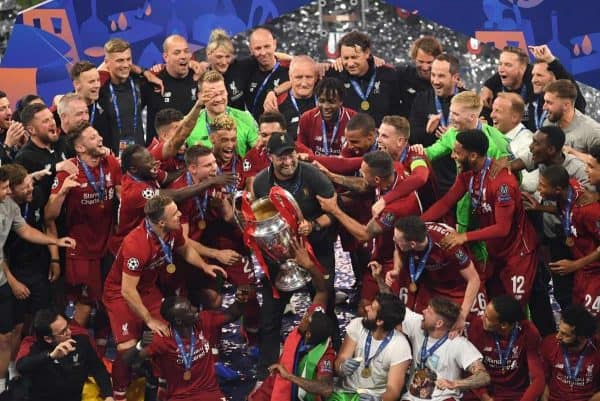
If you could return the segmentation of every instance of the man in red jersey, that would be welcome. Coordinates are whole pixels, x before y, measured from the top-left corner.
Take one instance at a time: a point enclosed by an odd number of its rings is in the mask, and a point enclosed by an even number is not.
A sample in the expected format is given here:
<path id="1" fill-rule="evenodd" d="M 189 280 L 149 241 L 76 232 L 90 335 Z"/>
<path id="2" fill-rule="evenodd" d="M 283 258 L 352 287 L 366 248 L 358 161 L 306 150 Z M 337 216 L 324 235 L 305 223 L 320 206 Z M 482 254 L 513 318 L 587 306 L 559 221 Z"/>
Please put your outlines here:
<path id="1" fill-rule="evenodd" d="M 78 167 L 78 173 L 71 175 L 65 172 L 57 173 L 45 211 L 45 218 L 52 231 L 56 230 L 55 222 L 64 207 L 66 215 L 66 229 L 69 235 L 77 240 L 78 246 L 66 253 L 65 277 L 67 288 L 68 298 L 73 301 L 87 300 L 94 303 L 100 300 L 102 293 L 102 260 L 106 254 L 108 243 L 114 228 L 114 198 L 120 194 L 121 170 L 118 160 L 103 148 L 103 139 L 93 126 L 84 120 L 67 133 L 77 156 L 70 160 Z M 85 328 L 91 308 L 78 302 L 75 317 L 79 325 Z"/>
<path id="2" fill-rule="evenodd" d="M 377 218 L 373 218 L 365 225 L 358 222 L 343 211 L 337 203 L 337 194 L 330 198 L 317 197 L 323 211 L 332 214 L 354 237 L 363 242 L 376 240 L 369 265 L 377 263 L 383 265 L 383 274 L 392 269 L 394 248 L 393 239 L 391 234 L 396 220 L 401 217 L 411 215 L 419 215 L 421 211 L 416 194 L 412 193 L 407 196 L 390 203 Z M 402 184 L 404 176 L 404 169 L 400 164 L 395 165 L 390 155 L 382 151 L 375 151 L 366 154 L 363 159 L 361 170 L 362 179 L 366 187 L 374 188 L 378 197 Z M 363 284 L 359 306 L 359 313 L 364 313 L 364 306 L 372 302 L 378 291 L 378 287 L 370 272 L 366 271 L 362 279 Z M 394 288 L 397 294 L 398 288 Z"/>
<path id="3" fill-rule="evenodd" d="M 459 316 L 452 330 L 456 334 L 460 335 L 472 311 L 475 316 L 479 310 L 479 302 L 485 308 L 485 293 L 479 292 L 481 283 L 477 272 L 466 248 L 462 246 L 458 246 L 448 249 L 441 246 L 442 238 L 455 231 L 445 224 L 437 223 L 424 223 L 418 216 L 409 216 L 398 219 L 395 224 L 394 241 L 396 248 L 394 252 L 394 268 L 387 273 L 386 280 L 390 286 L 403 269 L 409 274 L 411 281 L 407 290 L 416 295 L 415 305 L 406 305 L 418 313 L 428 306 L 430 299 L 436 296 L 446 297 L 461 307 Z M 407 293 L 401 293 L 401 299 L 408 299 Z"/>
<path id="4" fill-rule="evenodd" d="M 442 241 L 443 247 L 450 248 L 473 241 L 485 240 L 489 256 L 483 274 L 485 278 L 490 278 L 486 285 L 490 296 L 507 293 L 512 295 L 523 305 L 527 304 L 535 276 L 537 259 L 537 241 L 533 227 L 527 218 L 523 207 L 518 183 L 515 177 L 505 170 L 493 178 L 488 174 L 491 161 L 487 156 L 488 142 L 487 136 L 482 131 L 475 129 L 458 133 L 451 157 L 459 163 L 461 171 L 451 189 L 427 211 L 422 216 L 423 221 L 436 221 L 447 213 L 465 193 L 470 192 L 472 214 L 479 219 L 479 229 L 462 233 L 450 233 Z"/>
<path id="5" fill-rule="evenodd" d="M 538 190 L 544 199 L 557 201 L 558 207 L 558 212 L 566 240 L 566 244 L 570 249 L 573 260 L 563 259 L 549 264 L 551 270 L 560 275 L 565 275 L 574 272 L 573 297 L 573 303 L 583 304 L 595 317 L 600 316 L 600 254 L 598 247 L 600 243 L 600 205 L 598 201 L 598 194 L 587 191 L 578 181 L 570 179 L 567 171 L 561 166 L 550 166 L 540 172 Z"/>
<path id="6" fill-rule="evenodd" d="M 598 339 L 594 337 L 596 330 L 597 323 L 594 318 L 583 306 L 575 304 L 563 311 L 557 334 L 545 337 L 541 345 L 541 354 L 547 381 L 546 388 L 542 397 L 542 401 L 596 401 L 600 400 L 600 351 Z"/>
<path id="7" fill-rule="evenodd" d="M 510 295 L 502 295 L 492 299 L 488 304 L 482 317 L 473 320 L 468 330 L 468 338 L 483 355 L 483 363 L 491 378 L 490 384 L 486 387 L 476 391 L 480 399 L 486 401 L 492 400 L 501 401 L 536 401 L 543 393 L 545 382 L 543 368 L 539 353 L 541 339 L 538 331 L 531 321 L 525 319 L 521 304 Z"/>
<path id="8" fill-rule="evenodd" d="M 342 83 L 335 78 L 325 78 L 318 83 L 315 89 L 315 94 L 317 97 L 317 107 L 309 110 L 302 114 L 298 126 L 298 133 L 297 142 L 307 148 L 316 155 L 340 155 L 343 145 L 343 135 L 346 129 L 346 124 L 356 113 L 355 111 L 342 106 L 344 89 Z"/>
<path id="9" fill-rule="evenodd" d="M 138 226 L 125 237 L 106 281 L 102 300 L 108 313 L 118 353 L 113 366 L 113 386 L 116 400 L 123 400 L 129 380 L 129 370 L 122 358 L 124 352 L 133 347 L 141 336 L 143 327 L 146 326 L 155 333 L 162 336 L 168 335 L 168 328 L 158 315 L 162 296 L 156 284 L 159 271 L 164 269 L 173 274 L 177 268 L 173 261 L 174 252 L 180 255 L 189 263 L 201 269 L 210 276 L 215 277 L 218 272 L 227 277 L 226 272 L 218 266 L 208 265 L 197 253 L 183 236 L 180 223 L 180 212 L 171 198 L 158 195 L 147 202 L 144 208 L 145 218 Z"/>
<path id="10" fill-rule="evenodd" d="M 211 349 L 214 344 L 214 333 L 219 332 L 223 326 L 238 319 L 241 313 L 241 307 L 247 300 L 247 293 L 240 287 L 236 293 L 235 302 L 226 311 L 200 311 L 190 303 L 187 298 L 179 296 L 168 297 L 161 303 L 160 312 L 163 319 L 169 323 L 169 330 L 167 335 L 163 336 L 155 335 L 150 343 L 142 348 L 141 340 L 136 347 L 131 349 L 125 359 L 128 361 L 136 355 L 142 359 L 152 359 L 159 367 L 167 384 L 166 395 L 166 401 L 184 400 L 195 401 L 225 401 L 226 397 L 222 393 L 217 380 L 214 365 L 216 361 Z"/>

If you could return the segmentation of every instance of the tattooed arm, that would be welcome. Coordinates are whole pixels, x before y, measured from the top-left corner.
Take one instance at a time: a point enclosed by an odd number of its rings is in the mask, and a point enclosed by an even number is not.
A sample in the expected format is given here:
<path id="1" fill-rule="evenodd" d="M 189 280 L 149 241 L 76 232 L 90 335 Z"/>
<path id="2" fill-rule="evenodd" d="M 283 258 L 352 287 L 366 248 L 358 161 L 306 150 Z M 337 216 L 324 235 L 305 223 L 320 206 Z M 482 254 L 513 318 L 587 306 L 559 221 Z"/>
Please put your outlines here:
<path id="1" fill-rule="evenodd" d="M 458 389 L 462 391 L 478 388 L 488 385 L 490 382 L 490 377 L 483 364 L 481 359 L 478 359 L 469 366 L 467 370 L 472 374 L 469 377 L 455 381 L 444 379 L 438 379 L 436 382 L 436 386 L 441 389 Z"/>

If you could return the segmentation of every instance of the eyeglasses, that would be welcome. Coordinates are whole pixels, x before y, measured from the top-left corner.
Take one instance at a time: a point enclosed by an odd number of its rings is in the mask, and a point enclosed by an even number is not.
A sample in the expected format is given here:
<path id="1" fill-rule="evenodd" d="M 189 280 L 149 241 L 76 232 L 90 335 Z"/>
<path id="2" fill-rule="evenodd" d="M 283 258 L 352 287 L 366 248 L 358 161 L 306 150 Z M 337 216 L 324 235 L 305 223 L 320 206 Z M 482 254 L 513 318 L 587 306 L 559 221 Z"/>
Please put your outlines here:
<path id="1" fill-rule="evenodd" d="M 67 335 L 70 331 L 70 324 L 67 324 L 64 328 L 57 333 L 53 333 L 53 336 L 63 336 Z"/>

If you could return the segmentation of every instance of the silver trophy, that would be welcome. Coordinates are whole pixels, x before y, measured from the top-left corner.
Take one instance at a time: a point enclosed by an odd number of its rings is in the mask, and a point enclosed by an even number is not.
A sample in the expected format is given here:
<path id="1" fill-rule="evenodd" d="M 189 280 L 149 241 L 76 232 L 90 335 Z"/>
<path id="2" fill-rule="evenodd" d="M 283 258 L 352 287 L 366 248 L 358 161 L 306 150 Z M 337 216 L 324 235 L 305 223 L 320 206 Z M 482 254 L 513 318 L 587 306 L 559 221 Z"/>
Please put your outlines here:
<path id="1" fill-rule="evenodd" d="M 291 242 L 294 234 L 288 223 L 280 214 L 271 200 L 270 196 L 266 196 L 249 203 L 254 215 L 254 221 L 249 221 L 239 209 L 238 205 L 242 202 L 249 202 L 249 199 L 245 198 L 242 191 L 238 191 L 234 196 L 233 202 L 234 206 L 234 217 L 241 230 L 249 234 L 263 254 L 273 261 L 279 264 L 280 268 L 274 283 L 275 287 L 282 291 L 293 291 L 303 287 L 312 279 L 309 272 L 297 264 L 294 258 Z M 279 187 L 277 191 L 285 197 L 287 202 L 293 208 L 289 211 L 294 213 L 299 221 L 303 219 L 302 213 L 297 203 L 291 194 Z"/>

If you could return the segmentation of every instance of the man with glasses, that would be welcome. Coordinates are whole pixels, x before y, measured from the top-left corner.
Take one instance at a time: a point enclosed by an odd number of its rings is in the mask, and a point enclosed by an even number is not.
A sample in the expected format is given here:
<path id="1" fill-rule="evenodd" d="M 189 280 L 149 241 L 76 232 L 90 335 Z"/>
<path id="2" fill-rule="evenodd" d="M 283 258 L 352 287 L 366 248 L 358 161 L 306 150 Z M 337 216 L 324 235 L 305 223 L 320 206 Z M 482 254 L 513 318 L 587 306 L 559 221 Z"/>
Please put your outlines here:
<path id="1" fill-rule="evenodd" d="M 100 389 L 100 397 L 105 401 L 113 401 L 110 377 L 104 365 L 97 355 L 86 335 L 72 335 L 69 325 L 66 319 L 56 312 L 49 309 L 44 309 L 37 312 L 34 318 L 33 324 L 36 340 L 31 346 L 28 353 L 18 361 L 17 368 L 20 373 L 31 380 L 31 399 L 42 401 L 48 400 L 77 401 L 81 400 L 83 387 L 88 376 L 93 377 Z"/>

